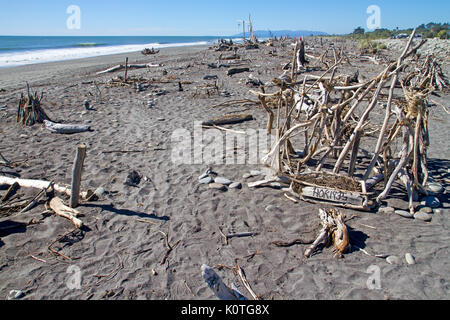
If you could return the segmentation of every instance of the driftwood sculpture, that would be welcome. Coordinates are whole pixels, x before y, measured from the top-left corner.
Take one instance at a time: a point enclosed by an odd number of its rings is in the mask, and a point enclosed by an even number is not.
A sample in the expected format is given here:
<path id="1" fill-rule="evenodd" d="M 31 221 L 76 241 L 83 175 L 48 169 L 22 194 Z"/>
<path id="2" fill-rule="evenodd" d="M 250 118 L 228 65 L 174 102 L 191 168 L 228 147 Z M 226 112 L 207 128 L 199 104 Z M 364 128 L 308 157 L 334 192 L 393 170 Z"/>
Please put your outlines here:
<path id="1" fill-rule="evenodd" d="M 51 121 L 41 106 L 41 102 L 43 98 L 43 93 L 39 96 L 37 92 L 31 94 L 29 85 L 27 83 L 27 96 L 21 95 L 19 102 L 18 110 L 17 115 L 17 122 L 27 126 L 31 126 L 37 123 L 42 123 L 46 120 Z"/>
<path id="2" fill-rule="evenodd" d="M 297 81 L 296 54 L 294 58 L 291 76 L 286 73 L 272 81 L 279 89 L 272 93 L 267 93 L 262 86 L 260 91 L 251 90 L 268 116 L 267 131 L 276 137 L 272 150 L 261 160 L 280 174 L 290 178 L 292 182 L 291 190 L 308 201 L 332 203 L 355 209 L 368 210 L 388 196 L 394 182 L 398 177 L 407 189 L 410 200 L 410 211 L 414 213 L 413 199 L 417 192 L 426 192 L 425 187 L 428 179 L 427 160 L 427 149 L 429 145 L 428 122 L 428 97 L 440 88 L 447 86 L 447 82 L 437 62 L 431 56 L 417 66 L 409 59 L 427 40 L 422 40 L 413 45 L 414 31 L 398 59 L 388 63 L 384 70 L 376 77 L 360 83 L 355 83 L 359 76 L 337 74 L 339 66 L 345 62 L 349 62 L 346 53 L 333 47 L 318 59 L 327 66 L 327 70 L 320 76 L 305 75 L 303 80 Z M 304 178 L 312 172 L 319 172 L 333 177 L 334 185 L 324 185 Z M 380 106 L 384 106 L 384 120 L 382 126 L 373 126 L 369 116 Z M 368 151 L 360 148 L 365 138 L 374 135 L 378 136 L 374 149 Z M 381 194 L 369 197 L 368 190 L 384 180 L 385 185 Z M 294 149 L 293 136 L 304 135 L 304 144 L 302 148 Z M 348 178 L 354 179 L 358 187 L 351 190 L 335 187 L 345 185 Z M 398 156 L 393 155 L 390 148 L 400 140 L 402 150 Z M 363 154 L 370 157 L 368 165 L 358 162 L 358 157 Z M 363 179 L 355 179 L 355 172 L 363 172 Z M 400 85 L 403 89 L 403 94 L 399 95 L 397 89 Z M 330 62 L 327 52 L 332 51 L 333 57 Z M 405 75 L 405 71 L 413 67 L 413 71 Z M 302 150 L 302 156 L 298 156 L 297 150 Z M 315 168 L 309 167 L 313 159 Z M 299 52 L 298 42 L 295 51 Z"/>

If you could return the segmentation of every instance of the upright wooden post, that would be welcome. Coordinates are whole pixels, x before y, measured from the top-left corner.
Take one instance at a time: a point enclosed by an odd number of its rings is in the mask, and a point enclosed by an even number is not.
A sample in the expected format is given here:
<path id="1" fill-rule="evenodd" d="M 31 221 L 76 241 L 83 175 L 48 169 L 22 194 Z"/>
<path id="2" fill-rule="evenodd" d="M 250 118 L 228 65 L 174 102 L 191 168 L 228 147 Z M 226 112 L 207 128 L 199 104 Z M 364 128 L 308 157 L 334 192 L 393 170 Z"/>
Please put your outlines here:
<path id="1" fill-rule="evenodd" d="M 127 82 L 127 78 L 128 66 L 128 57 L 126 57 L 125 70 L 125 72 L 124 81 Z"/>
<path id="2" fill-rule="evenodd" d="M 77 146 L 77 151 L 72 173 L 72 183 L 71 190 L 70 205 L 72 209 L 78 207 L 80 194 L 81 184 L 82 168 L 83 170 L 84 161 L 86 157 L 86 145 L 82 144 Z"/>

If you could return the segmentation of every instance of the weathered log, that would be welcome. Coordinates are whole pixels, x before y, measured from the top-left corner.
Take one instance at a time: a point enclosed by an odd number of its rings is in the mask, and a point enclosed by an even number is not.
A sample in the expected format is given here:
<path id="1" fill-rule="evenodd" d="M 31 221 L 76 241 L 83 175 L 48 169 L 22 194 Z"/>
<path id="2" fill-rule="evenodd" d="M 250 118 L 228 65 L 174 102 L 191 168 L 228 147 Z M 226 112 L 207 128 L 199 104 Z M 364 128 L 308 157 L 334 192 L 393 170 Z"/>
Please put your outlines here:
<path id="1" fill-rule="evenodd" d="M 64 206 L 63 200 L 57 197 L 54 197 L 50 202 L 49 206 L 56 214 L 69 220 L 75 225 L 75 227 L 79 229 L 83 226 L 83 222 L 79 219 L 77 218 L 80 214 L 78 211 L 71 208 L 65 205 Z"/>
<path id="2" fill-rule="evenodd" d="M 158 64 L 154 64 L 148 63 L 150 64 L 132 64 L 127 66 L 128 69 L 140 69 L 154 67 L 158 67 L 162 66 Z M 126 68 L 126 66 L 124 65 L 119 65 L 112 67 L 103 71 L 97 72 L 96 75 L 102 75 L 100 74 L 110 73 L 122 70 Z"/>
<path id="3" fill-rule="evenodd" d="M 46 129 L 53 133 L 62 134 L 71 134 L 87 132 L 91 131 L 91 127 L 87 125 L 64 124 L 60 124 L 45 120 L 44 123 Z"/>
<path id="4" fill-rule="evenodd" d="M 34 180 L 14 178 L 0 176 L 0 185 L 7 185 L 11 186 L 15 183 L 18 183 L 20 187 L 29 188 L 44 189 L 48 190 L 52 183 L 47 181 Z M 63 194 L 70 196 L 71 194 L 71 189 L 65 186 L 54 184 L 52 187 L 54 191 Z M 89 192 L 80 192 L 80 197 L 84 200 L 88 198 Z"/>
<path id="5" fill-rule="evenodd" d="M 215 119 L 203 122 L 202 125 L 205 126 L 223 125 L 232 124 L 242 123 L 242 122 L 254 120 L 253 116 L 248 114 L 239 114 L 241 115 L 237 115 L 225 116 Z"/>
<path id="6" fill-rule="evenodd" d="M 250 69 L 248 68 L 232 68 L 228 70 L 227 75 L 229 76 L 233 76 L 233 75 L 245 72 L 250 72 Z"/>

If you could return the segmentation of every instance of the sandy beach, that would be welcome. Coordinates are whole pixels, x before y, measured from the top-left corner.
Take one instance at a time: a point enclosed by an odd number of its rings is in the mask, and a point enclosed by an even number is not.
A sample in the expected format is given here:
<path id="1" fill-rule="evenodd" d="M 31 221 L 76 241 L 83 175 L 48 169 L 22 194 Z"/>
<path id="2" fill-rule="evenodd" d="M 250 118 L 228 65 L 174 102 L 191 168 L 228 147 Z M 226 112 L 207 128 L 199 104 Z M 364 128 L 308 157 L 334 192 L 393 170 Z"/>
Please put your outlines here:
<path id="1" fill-rule="evenodd" d="M 430 146 L 428 151 L 430 176 L 442 184 L 446 191 L 438 196 L 442 207 L 433 210 L 431 222 L 406 219 L 396 214 L 382 211 L 363 212 L 349 209 L 340 210 L 347 216 L 352 244 L 372 255 L 353 249 L 338 260 L 330 248 L 306 260 L 303 255 L 308 245 L 300 244 L 285 248 L 275 247 L 272 242 L 298 239 L 315 239 L 320 229 L 318 213 L 323 206 L 301 201 L 294 203 L 286 198 L 283 191 L 272 188 L 249 188 L 247 183 L 262 180 L 258 176 L 243 178 L 253 170 L 264 170 L 264 166 L 253 164 L 208 164 L 174 163 L 172 134 L 179 129 L 194 133 L 194 123 L 226 115 L 249 113 L 255 120 L 223 127 L 232 131 L 265 130 L 267 121 L 266 111 L 255 106 L 213 106 L 231 100 L 256 98 L 248 91 L 256 88 L 246 84 L 250 74 L 264 82 L 268 91 L 275 91 L 272 79 L 283 74 L 283 66 L 290 62 L 293 39 L 272 47 L 261 45 L 255 50 L 238 49 L 241 60 L 251 71 L 228 77 L 226 68 L 211 68 L 207 64 L 217 64 L 221 55 L 230 55 L 234 52 L 218 52 L 206 46 L 166 48 L 156 55 L 145 56 L 135 53 L 0 69 L 0 108 L 0 147 L 0 153 L 9 161 L 19 163 L 14 167 L 0 166 L 0 175 L 49 181 L 70 185 L 76 145 L 86 143 L 87 151 L 82 181 L 82 190 L 104 188 L 97 202 L 82 202 L 78 209 L 85 227 L 75 231 L 71 222 L 46 211 L 44 201 L 26 213 L 0 217 L 0 299 L 6 299 L 11 290 L 22 290 L 25 300 L 49 299 L 54 300 L 217 300 L 202 277 L 201 268 L 204 263 L 214 268 L 226 284 L 235 283 L 246 296 L 250 297 L 238 277 L 227 266 L 234 266 L 237 259 L 254 291 L 264 300 L 394 300 L 398 299 L 445 300 L 450 299 L 450 236 L 449 202 L 450 150 L 448 136 L 450 129 L 449 115 L 439 105 L 429 108 Z M 16 122 L 18 101 L 28 82 L 32 89 L 44 94 L 43 107 L 53 121 L 90 125 L 93 131 L 73 135 L 53 134 L 39 124 L 27 128 Z M 138 93 L 134 86 L 108 86 L 107 81 L 124 74 L 123 70 L 99 75 L 95 73 L 125 62 L 127 56 L 130 64 L 150 64 L 159 66 L 128 71 L 128 76 L 153 79 Z M 364 80 L 377 76 L 385 65 L 352 59 L 338 71 L 352 75 L 357 69 Z M 242 189 L 215 190 L 199 183 L 199 177 L 209 168 L 219 176 L 242 184 Z M 397 183 L 384 205 L 403 210 L 408 209 L 408 197 L 403 187 Z M 316 39 L 307 39 L 307 54 L 318 56 L 334 40 L 330 38 L 321 43 Z M 448 108 L 450 93 L 446 90 L 431 98 Z M 227 234 L 253 232 L 254 236 L 230 239 L 226 245 L 220 232 Z M 381 288 L 373 289 L 368 285 L 374 270 L 379 270 Z M 141 178 L 136 187 L 124 183 L 131 171 L 136 171 Z M 401 49 L 384 50 L 383 54 L 392 62 L 399 56 Z M 24 198 L 33 197 L 37 190 L 22 188 L 17 192 Z M 350 52 L 357 52 L 356 43 L 336 43 Z M 202 86 L 217 83 L 218 92 L 206 93 Z M 444 57 L 440 60 L 447 77 L 450 70 L 450 61 Z M 70 282 L 76 274 L 81 276 L 80 287 L 74 288 Z M 416 263 L 410 266 L 404 258 L 407 253 L 413 254 Z M 398 262 L 392 265 L 385 260 L 386 256 L 398 256 Z M 383 114 L 370 116 L 373 123 L 382 122 Z M 89 101 L 92 110 L 85 112 L 84 100 Z M 204 76 L 218 76 L 212 80 L 204 80 Z M 310 74 L 321 75 L 324 71 L 316 70 Z"/>

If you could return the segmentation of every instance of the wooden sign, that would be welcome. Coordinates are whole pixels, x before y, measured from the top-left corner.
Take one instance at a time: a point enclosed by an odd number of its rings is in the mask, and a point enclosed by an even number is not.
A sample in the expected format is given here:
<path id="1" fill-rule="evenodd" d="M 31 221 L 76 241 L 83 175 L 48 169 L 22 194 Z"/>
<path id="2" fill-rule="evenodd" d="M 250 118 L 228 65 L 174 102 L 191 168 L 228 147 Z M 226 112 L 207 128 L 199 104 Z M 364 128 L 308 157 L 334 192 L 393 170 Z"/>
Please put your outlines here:
<path id="1" fill-rule="evenodd" d="M 354 205 L 358 206 L 362 206 L 364 202 L 364 198 L 360 194 L 344 191 L 322 187 L 315 186 L 313 187 L 304 187 L 301 192 L 301 196 L 327 201 L 340 203 Z"/>

